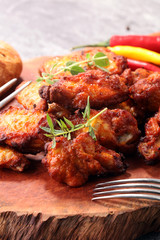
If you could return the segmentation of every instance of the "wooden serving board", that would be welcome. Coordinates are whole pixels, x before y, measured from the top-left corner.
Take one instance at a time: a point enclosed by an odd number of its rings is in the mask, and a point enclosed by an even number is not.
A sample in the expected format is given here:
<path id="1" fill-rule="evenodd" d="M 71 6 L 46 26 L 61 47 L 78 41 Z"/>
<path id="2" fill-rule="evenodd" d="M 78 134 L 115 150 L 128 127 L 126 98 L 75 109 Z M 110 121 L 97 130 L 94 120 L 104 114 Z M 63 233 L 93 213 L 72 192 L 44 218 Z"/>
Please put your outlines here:
<path id="1" fill-rule="evenodd" d="M 7 239 L 11 240 L 28 239 L 48 240 L 55 239 L 89 239 L 93 240 L 104 239 L 124 240 L 128 239 L 132 240 L 143 234 L 153 231 L 158 231 L 160 228 L 160 203 L 154 201 L 130 199 L 117 199 L 98 201 L 95 202 L 91 201 L 92 193 L 95 184 L 101 181 L 126 178 L 145 177 L 149 177 L 160 178 L 160 163 L 154 166 L 147 166 L 138 156 L 131 159 L 127 159 L 129 166 L 125 174 L 115 177 L 90 179 L 84 186 L 77 188 L 71 188 L 63 184 L 58 183 L 51 178 L 44 167 L 42 166 L 40 161 L 32 161 L 32 168 L 24 173 L 18 173 L 8 170 L 0 170 L 0 239 Z M 24 63 L 23 71 L 21 75 L 22 80 L 35 80 L 38 75 L 38 69 L 46 57 L 41 57 Z M 11 104 L 12 105 L 16 104 L 15 99 Z M 41 160 L 41 154 L 37 157 Z"/>

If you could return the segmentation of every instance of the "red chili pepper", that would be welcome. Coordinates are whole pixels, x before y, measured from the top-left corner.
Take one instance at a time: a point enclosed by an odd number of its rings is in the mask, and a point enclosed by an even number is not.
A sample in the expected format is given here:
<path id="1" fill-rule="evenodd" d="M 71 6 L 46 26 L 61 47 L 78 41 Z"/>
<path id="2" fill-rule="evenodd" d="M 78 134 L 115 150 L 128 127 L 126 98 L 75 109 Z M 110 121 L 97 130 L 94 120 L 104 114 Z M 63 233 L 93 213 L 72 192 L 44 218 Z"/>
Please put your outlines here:
<path id="1" fill-rule="evenodd" d="M 82 47 L 104 47 L 111 46 L 111 47 L 119 45 L 132 46 L 139 47 L 154 51 L 160 53 L 160 36 L 156 36 L 138 35 L 123 35 L 125 36 L 118 35 L 114 35 L 107 41 L 101 42 L 97 44 L 80 46 L 78 47 L 74 47 L 73 49 L 79 48 Z"/>
<path id="2" fill-rule="evenodd" d="M 160 68 L 154 65 L 147 62 L 144 62 L 136 60 L 131 59 L 127 59 L 127 63 L 129 68 L 131 68 L 131 70 L 136 70 L 138 68 L 144 68 L 148 70 L 156 72 L 160 72 Z"/>
<path id="3" fill-rule="evenodd" d="M 110 40 L 110 46 L 123 45 L 127 45 L 131 46 L 140 47 L 154 51 L 160 53 L 160 36 L 156 36 L 134 35 L 120 36 L 116 35 L 118 36 L 112 36 Z"/>

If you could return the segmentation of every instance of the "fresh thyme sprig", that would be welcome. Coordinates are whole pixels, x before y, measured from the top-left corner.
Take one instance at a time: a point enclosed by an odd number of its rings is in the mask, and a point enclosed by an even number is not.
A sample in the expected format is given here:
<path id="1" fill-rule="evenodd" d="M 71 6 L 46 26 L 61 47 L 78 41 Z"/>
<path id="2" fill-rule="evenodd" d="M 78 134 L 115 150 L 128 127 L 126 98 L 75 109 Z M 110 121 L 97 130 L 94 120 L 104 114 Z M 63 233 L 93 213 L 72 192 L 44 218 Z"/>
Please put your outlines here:
<path id="1" fill-rule="evenodd" d="M 51 84 L 55 83 L 55 82 L 59 80 L 55 79 L 54 79 L 56 75 L 61 74 L 59 73 L 68 71 L 73 75 L 77 75 L 78 73 L 85 72 L 85 71 L 80 65 L 84 63 L 87 63 L 89 67 L 93 65 L 102 70 L 108 72 L 108 69 L 104 68 L 107 67 L 109 65 L 109 61 L 107 56 L 103 53 L 101 52 L 97 52 L 92 58 L 88 52 L 86 55 L 86 59 L 82 61 L 77 62 L 75 61 L 67 61 L 64 67 L 61 67 L 59 71 L 52 74 L 48 73 L 42 73 L 42 77 L 39 77 L 37 80 L 37 82 L 40 82 L 44 80 L 48 83 Z M 52 70 L 59 64 L 57 63 L 55 63 L 52 67 L 51 71 Z"/>
<path id="2" fill-rule="evenodd" d="M 90 117 L 90 107 L 89 98 L 88 96 L 87 103 L 84 113 L 82 113 L 83 117 L 83 119 L 87 122 L 75 125 L 71 122 L 71 121 L 64 117 L 64 122 L 62 119 L 58 120 L 57 121 L 58 124 L 60 128 L 59 130 L 55 129 L 51 118 L 50 117 L 48 113 L 47 114 L 47 120 L 49 127 L 41 127 L 43 126 L 39 127 L 46 132 L 47 132 L 47 134 L 43 134 L 47 137 L 51 138 L 53 142 L 52 147 L 53 149 L 56 145 L 56 137 L 60 136 L 64 136 L 65 137 L 69 140 L 71 140 L 71 133 L 87 127 L 88 129 L 89 134 L 95 141 L 96 139 L 96 135 L 95 135 L 93 127 L 91 126 L 91 122 L 105 111 L 106 111 L 107 108 L 105 108 L 97 114 L 91 118 Z"/>

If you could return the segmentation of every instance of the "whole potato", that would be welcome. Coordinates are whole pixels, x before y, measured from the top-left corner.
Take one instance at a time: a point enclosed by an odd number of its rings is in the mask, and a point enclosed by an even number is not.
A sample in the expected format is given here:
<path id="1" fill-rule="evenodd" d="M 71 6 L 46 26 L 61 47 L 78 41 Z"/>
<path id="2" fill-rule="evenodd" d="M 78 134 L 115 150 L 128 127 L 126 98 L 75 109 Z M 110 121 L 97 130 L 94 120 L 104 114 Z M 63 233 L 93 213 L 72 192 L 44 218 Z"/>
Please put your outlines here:
<path id="1" fill-rule="evenodd" d="M 0 86 L 1 86 L 13 78 L 17 78 L 20 76 L 22 69 L 22 61 L 19 55 L 15 49 L 7 43 L 1 40 L 0 41 Z"/>

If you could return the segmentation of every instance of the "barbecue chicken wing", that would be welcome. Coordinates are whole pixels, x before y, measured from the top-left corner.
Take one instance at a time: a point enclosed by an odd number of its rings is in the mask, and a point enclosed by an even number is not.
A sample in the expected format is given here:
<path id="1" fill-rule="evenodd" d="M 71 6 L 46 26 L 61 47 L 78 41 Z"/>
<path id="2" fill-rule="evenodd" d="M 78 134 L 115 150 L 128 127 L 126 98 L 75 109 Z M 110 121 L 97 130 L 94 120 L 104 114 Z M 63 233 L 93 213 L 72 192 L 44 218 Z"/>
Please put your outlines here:
<path id="1" fill-rule="evenodd" d="M 149 119 L 145 126 L 145 136 L 141 141 L 138 147 L 139 151 L 143 157 L 144 157 L 147 164 L 151 164 L 157 161 L 160 161 L 160 109 L 159 112 L 153 117 Z"/>
<path id="2" fill-rule="evenodd" d="M 157 112 L 159 108 L 160 104 L 160 73 L 156 72 L 155 72 L 151 74 L 146 78 L 144 78 L 136 82 L 129 88 L 130 96 L 135 102 L 137 104 L 143 109 L 147 112 Z"/>
<path id="3" fill-rule="evenodd" d="M 108 73 L 104 72 L 100 70 L 90 70 L 73 76 L 69 76 L 61 79 L 53 85 L 49 86 L 41 86 L 39 93 L 41 97 L 50 103 L 55 102 L 61 105 L 66 108 L 71 109 L 84 109 L 86 105 L 88 96 L 90 96 L 90 104 L 92 108 L 100 109 L 100 108 L 125 101 L 128 97 L 128 88 L 125 83 L 125 79 L 116 74 L 109 76 Z"/>
<path id="4" fill-rule="evenodd" d="M 11 148 L 10 148 L 6 146 L 0 146 L 0 168 L 8 168 L 18 172 L 21 172 L 28 167 L 30 162 L 25 157 L 24 155 L 18 152 L 17 152 Z"/>
<path id="5" fill-rule="evenodd" d="M 111 149 L 122 152 L 123 153 L 130 153 L 134 151 L 132 150 L 135 150 L 138 143 L 140 132 L 137 126 L 137 122 L 135 118 L 127 111 L 119 109 L 109 110 L 110 109 L 107 110 L 97 117 L 91 122 L 91 126 L 93 127 L 96 137 L 100 144 L 110 149 Z M 72 121 L 74 124 L 78 124 L 84 122 L 83 117 L 82 119 L 82 114 L 78 113 L 72 117 Z M 96 115 L 99 111 L 94 110 L 92 109 L 90 113 L 90 118 L 91 118 Z M 88 131 L 88 128 L 84 128 L 75 132 L 76 136 L 81 132 L 85 132 Z"/>
<path id="6" fill-rule="evenodd" d="M 74 61 L 78 62 L 86 60 L 86 54 L 90 54 L 91 57 L 93 57 L 96 53 L 101 52 L 102 52 L 108 57 L 109 61 L 109 66 L 105 67 L 106 68 L 109 70 L 110 74 L 121 74 L 126 67 L 127 69 L 127 63 L 126 58 L 122 57 L 124 56 L 119 56 L 115 54 L 106 48 L 102 47 L 99 47 L 95 48 L 86 48 L 82 50 L 73 52 L 72 53 L 65 56 L 61 56 L 55 57 L 52 58 L 47 61 L 45 61 L 41 69 L 40 70 L 41 74 L 43 72 L 51 74 L 54 74 L 60 71 L 62 67 L 65 67 L 67 61 Z M 70 75 L 72 74 L 69 71 L 65 72 L 64 71 L 55 76 L 56 79 L 62 78 L 60 77 Z M 92 65 L 93 66 L 90 66 L 86 63 L 80 64 L 80 66 L 84 68 L 86 69 L 84 70 L 95 69 L 96 69 L 96 67 Z M 58 64 L 54 67 L 52 67 L 56 64 Z"/>
<path id="7" fill-rule="evenodd" d="M 88 133 L 83 133 L 79 135 L 74 139 L 69 141 L 63 137 L 56 137 L 56 147 L 52 149 L 52 142 L 48 144 L 47 151 L 47 155 L 42 161 L 47 167 L 49 173 L 56 181 L 65 183 L 70 186 L 77 187 L 83 185 L 88 179 L 89 175 L 96 175 L 110 173 L 119 173 L 124 172 L 125 168 L 124 164 L 121 160 L 121 156 L 117 153 L 112 150 L 109 150 L 99 145 L 99 143 L 91 138 Z"/>
<path id="8" fill-rule="evenodd" d="M 38 110 L 28 110 L 20 108 L 14 107 L 10 107 L 9 109 L 4 111 L 0 113 L 0 143 L 4 143 L 14 148 L 18 149 L 18 151 L 25 153 L 33 153 L 33 154 L 38 152 L 43 151 L 46 140 L 44 137 L 43 132 L 40 128 L 40 126 L 47 126 L 46 115 L 47 114 L 43 112 Z M 53 120 L 53 122 L 55 122 L 54 118 L 51 116 Z"/>

